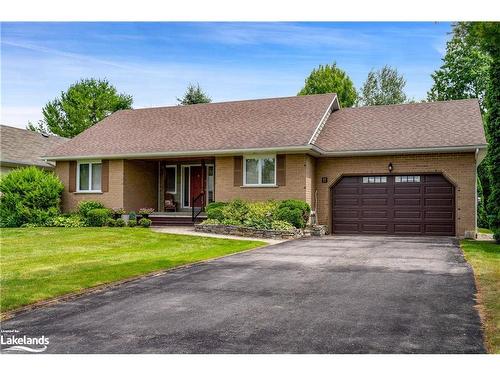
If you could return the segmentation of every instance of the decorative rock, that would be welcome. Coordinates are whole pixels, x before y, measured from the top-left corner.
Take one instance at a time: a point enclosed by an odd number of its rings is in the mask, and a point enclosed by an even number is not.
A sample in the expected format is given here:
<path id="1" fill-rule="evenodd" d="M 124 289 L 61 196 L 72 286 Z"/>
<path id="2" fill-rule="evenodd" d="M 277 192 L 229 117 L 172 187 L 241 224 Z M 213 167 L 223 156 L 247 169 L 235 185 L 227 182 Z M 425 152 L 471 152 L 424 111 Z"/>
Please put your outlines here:
<path id="1" fill-rule="evenodd" d="M 210 224 L 195 224 L 195 231 L 200 232 L 222 234 L 249 237 L 277 239 L 286 239 L 299 238 L 304 236 L 304 232 L 298 229 L 290 231 L 280 230 L 271 230 L 259 229 L 229 225 L 224 225 L 218 224 L 214 225 Z"/>

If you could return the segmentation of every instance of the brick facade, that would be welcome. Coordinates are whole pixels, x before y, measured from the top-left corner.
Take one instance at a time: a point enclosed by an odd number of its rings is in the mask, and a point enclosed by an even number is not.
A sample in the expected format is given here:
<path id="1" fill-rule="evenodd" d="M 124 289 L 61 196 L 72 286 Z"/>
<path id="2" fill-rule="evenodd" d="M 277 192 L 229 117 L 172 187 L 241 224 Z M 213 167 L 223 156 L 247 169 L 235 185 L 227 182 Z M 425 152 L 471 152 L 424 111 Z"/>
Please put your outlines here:
<path id="1" fill-rule="evenodd" d="M 252 187 L 234 186 L 234 176 L 233 157 L 216 157 L 215 166 L 215 201 L 227 201 L 235 198 L 239 198 L 250 201 L 259 201 L 273 199 L 279 200 L 284 199 L 295 199 L 306 200 L 310 204 L 310 190 L 313 185 L 311 175 L 313 168 L 310 156 L 302 154 L 290 154 L 286 156 L 286 182 L 285 186 L 271 187 Z"/>
<path id="2" fill-rule="evenodd" d="M 330 187 L 344 175 L 361 174 L 388 174 L 387 166 L 391 162 L 394 167 L 393 173 L 402 174 L 409 173 L 442 173 L 456 188 L 456 234 L 461 237 L 468 231 L 474 232 L 476 223 L 476 210 L 475 206 L 476 192 L 476 165 L 474 153 L 429 154 L 386 156 L 316 158 L 303 154 L 286 154 L 286 185 L 276 187 L 252 187 L 234 186 L 234 172 L 233 157 L 215 157 L 215 201 L 226 201 L 236 198 L 252 201 L 261 201 L 271 199 L 299 199 L 304 200 L 317 210 L 318 223 L 331 226 L 331 214 Z M 63 211 L 73 211 L 80 200 L 98 200 L 108 207 L 122 207 L 128 210 L 137 210 L 142 207 L 158 207 L 158 161 L 109 160 L 109 191 L 101 194 L 73 193 L 68 192 L 69 180 L 69 162 L 57 162 L 56 171 L 65 186 L 63 194 Z M 328 183 L 322 183 L 321 177 L 327 177 Z"/>
<path id="3" fill-rule="evenodd" d="M 350 157 L 336 158 L 318 158 L 316 165 L 316 185 L 318 193 L 318 206 L 317 211 L 319 224 L 327 224 L 331 229 L 331 212 L 330 189 L 343 175 L 356 174 L 388 174 L 388 165 L 391 161 L 394 168 L 393 173 L 402 174 L 409 173 L 442 173 L 449 181 L 455 185 L 456 199 L 456 235 L 462 238 L 467 230 L 475 233 L 476 221 L 476 210 L 475 206 L 476 192 L 476 166 L 474 153 L 461 153 L 453 154 L 426 154 L 391 156 Z M 328 183 L 321 183 L 322 177 L 328 177 Z"/>
<path id="4" fill-rule="evenodd" d="M 107 208 L 123 208 L 128 211 L 133 210 L 137 210 L 143 207 L 157 207 L 157 195 L 156 162 L 120 160 L 109 160 L 109 191 L 101 193 L 89 193 L 69 192 L 69 162 L 65 161 L 57 161 L 55 171 L 65 186 L 62 196 L 62 208 L 63 212 L 70 212 L 75 210 L 79 202 L 85 200 L 94 200 L 102 202 Z"/>

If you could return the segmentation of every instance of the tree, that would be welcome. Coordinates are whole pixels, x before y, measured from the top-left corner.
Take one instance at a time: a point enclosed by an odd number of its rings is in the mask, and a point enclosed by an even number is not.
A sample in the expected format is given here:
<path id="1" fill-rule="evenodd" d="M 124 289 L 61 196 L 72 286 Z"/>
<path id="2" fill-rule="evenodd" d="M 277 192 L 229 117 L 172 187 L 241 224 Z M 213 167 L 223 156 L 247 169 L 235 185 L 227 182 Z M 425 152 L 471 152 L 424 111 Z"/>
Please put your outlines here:
<path id="1" fill-rule="evenodd" d="M 473 98 L 478 98 L 482 110 L 484 113 L 484 100 L 489 80 L 489 68 L 492 60 L 488 53 L 483 50 L 479 44 L 479 39 L 471 36 L 469 24 L 461 22 L 453 25 L 452 36 L 451 40 L 447 42 L 446 49 L 446 53 L 443 59 L 443 65 L 431 75 L 434 82 L 433 86 L 427 94 L 427 99 L 430 101 L 451 100 Z"/>
<path id="2" fill-rule="evenodd" d="M 336 62 L 331 65 L 321 65 L 316 69 L 314 69 L 306 79 L 304 86 L 297 95 L 305 95 L 331 93 L 336 93 L 340 103 L 343 107 L 351 107 L 355 104 L 357 97 L 356 90 L 352 81 L 347 74 L 336 66 Z"/>
<path id="3" fill-rule="evenodd" d="M 492 22 L 471 23 L 469 29 L 473 37 L 477 37 L 482 50 L 490 56 L 491 60 L 489 71 L 489 83 L 487 87 L 486 98 L 486 132 L 489 144 L 488 153 L 490 185 L 490 195 L 487 202 L 487 209 L 490 227 L 494 230 L 496 240 L 500 243 L 500 23 Z"/>
<path id="4" fill-rule="evenodd" d="M 70 86 L 66 92 L 61 92 L 61 96 L 46 104 L 42 111 L 44 120 L 40 120 L 37 125 L 30 123 L 27 128 L 30 130 L 54 134 L 65 137 L 73 137 L 77 135 L 114 112 L 123 109 L 130 109 L 133 101 L 131 95 L 119 94 L 116 89 L 106 80 L 92 79 L 82 80 Z"/>
<path id="5" fill-rule="evenodd" d="M 404 91 L 406 81 L 402 75 L 399 75 L 397 69 L 391 67 L 386 65 L 381 69 L 377 71 L 370 71 L 367 78 L 362 87 L 361 91 L 361 95 L 359 99 L 359 104 L 364 106 L 398 104 L 403 103 L 407 101 L 407 97 Z"/>
<path id="6" fill-rule="evenodd" d="M 182 105 L 187 105 L 203 103 L 210 103 L 212 100 L 200 87 L 198 83 L 196 85 L 192 84 L 189 84 L 182 98 L 177 98 L 177 101 Z"/>

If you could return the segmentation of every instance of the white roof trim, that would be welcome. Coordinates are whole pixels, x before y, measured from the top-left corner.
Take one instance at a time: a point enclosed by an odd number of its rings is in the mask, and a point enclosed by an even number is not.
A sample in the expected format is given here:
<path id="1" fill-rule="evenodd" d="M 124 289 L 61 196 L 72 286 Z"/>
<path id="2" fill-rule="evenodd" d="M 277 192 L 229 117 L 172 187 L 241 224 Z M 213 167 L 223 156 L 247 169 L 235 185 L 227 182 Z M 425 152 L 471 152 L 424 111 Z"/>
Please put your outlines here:
<path id="1" fill-rule="evenodd" d="M 92 159 L 126 159 L 149 158 L 156 158 L 181 157 L 204 156 L 220 156 L 229 155 L 252 154 L 277 153 L 305 153 L 309 152 L 313 153 L 317 153 L 316 150 L 312 150 L 311 145 L 305 145 L 303 146 L 291 146 L 267 148 L 225 149 L 227 150 L 206 150 L 163 152 L 139 153 L 117 154 L 108 155 L 104 154 L 88 155 L 62 156 L 44 156 L 43 160 L 69 160 Z"/>
<path id="2" fill-rule="evenodd" d="M 487 145 L 484 144 L 480 145 L 449 146 L 439 147 L 408 148 L 392 149 L 385 149 L 363 150 L 330 151 L 323 150 L 317 146 L 313 145 L 312 146 L 320 155 L 326 157 L 330 156 L 333 157 L 356 156 L 381 155 L 413 154 L 424 153 L 442 153 L 465 152 L 474 152 L 478 149 L 486 149 Z"/>
<path id="3" fill-rule="evenodd" d="M 335 109 L 339 110 L 340 106 L 338 100 L 337 94 L 335 94 L 335 95 L 331 102 L 328 106 L 327 109 L 319 122 L 309 140 L 308 144 L 312 144 L 316 141 L 326 122 L 330 115 L 333 111 L 333 104 L 336 103 Z"/>

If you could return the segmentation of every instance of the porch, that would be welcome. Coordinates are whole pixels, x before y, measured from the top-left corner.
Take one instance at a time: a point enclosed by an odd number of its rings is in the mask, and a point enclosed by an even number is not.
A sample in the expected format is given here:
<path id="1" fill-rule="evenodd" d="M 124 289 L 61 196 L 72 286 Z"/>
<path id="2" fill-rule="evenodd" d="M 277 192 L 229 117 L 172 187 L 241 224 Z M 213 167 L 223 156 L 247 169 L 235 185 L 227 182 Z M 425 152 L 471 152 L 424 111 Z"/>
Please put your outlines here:
<path id="1" fill-rule="evenodd" d="M 156 211 L 150 217 L 154 226 L 167 225 L 191 225 L 196 222 L 202 222 L 206 217 L 204 210 L 207 204 L 215 200 L 215 158 L 205 157 L 207 158 L 193 158 L 150 160 L 142 160 L 136 162 L 145 163 L 150 167 L 143 169 L 141 175 L 137 178 L 143 178 L 145 183 L 149 184 L 149 198 L 144 200 L 141 207 L 151 207 L 154 195 L 156 203 L 152 206 Z M 136 197 L 131 197 L 132 200 L 141 200 Z"/>

